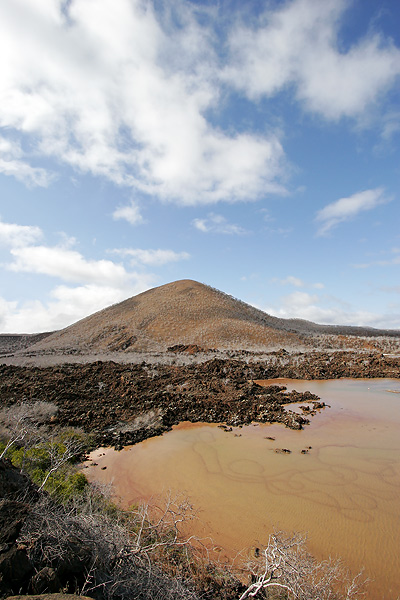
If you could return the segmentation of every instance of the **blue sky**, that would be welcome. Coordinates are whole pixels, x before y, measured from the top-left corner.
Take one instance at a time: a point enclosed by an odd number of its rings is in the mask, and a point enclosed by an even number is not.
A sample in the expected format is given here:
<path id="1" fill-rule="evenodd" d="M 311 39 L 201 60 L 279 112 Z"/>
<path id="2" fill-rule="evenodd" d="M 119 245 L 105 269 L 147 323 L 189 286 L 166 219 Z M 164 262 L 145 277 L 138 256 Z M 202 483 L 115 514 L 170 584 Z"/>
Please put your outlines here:
<path id="1" fill-rule="evenodd" d="M 202 281 L 277 316 L 305 318 L 316 322 L 400 328 L 400 215 L 398 194 L 400 175 L 400 5 L 397 0 L 186 1 L 169 0 L 1 0 L 0 17 L 0 332 L 37 332 L 61 328 L 104 307 L 158 285 L 185 278 Z"/>

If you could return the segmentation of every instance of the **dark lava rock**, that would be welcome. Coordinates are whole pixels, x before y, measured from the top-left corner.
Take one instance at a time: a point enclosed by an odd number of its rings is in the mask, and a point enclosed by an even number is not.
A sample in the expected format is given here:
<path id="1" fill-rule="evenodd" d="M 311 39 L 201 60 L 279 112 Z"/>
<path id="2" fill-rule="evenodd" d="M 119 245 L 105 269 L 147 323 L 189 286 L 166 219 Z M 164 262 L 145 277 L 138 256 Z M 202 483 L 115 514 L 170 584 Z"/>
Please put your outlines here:
<path id="1" fill-rule="evenodd" d="M 38 595 L 44 592 L 58 592 L 62 589 L 70 589 L 74 591 L 76 586 L 82 584 L 90 567 L 93 558 L 91 547 L 71 531 L 61 539 L 42 532 L 33 537 L 28 534 L 29 543 L 21 544 L 29 530 L 29 521 L 30 515 L 41 496 L 36 487 L 7 460 L 0 460 L 0 477 L 2 496 L 0 500 L 0 598 L 28 591 Z M 45 548 L 60 548 L 55 558 L 50 562 Z"/>
<path id="2" fill-rule="evenodd" d="M 320 400 L 310 393 L 288 392 L 284 386 L 263 387 L 254 380 L 264 376 L 265 366 L 233 360 L 214 359 L 205 363 L 177 367 L 165 365 L 127 365 L 110 362 L 99 362 L 43 368 L 16 367 L 0 365 L 0 404 L 10 405 L 21 398 L 50 401 L 58 406 L 58 426 L 77 426 L 92 435 L 93 443 L 99 445 L 114 445 L 117 449 L 129 444 L 134 444 L 154 435 L 159 435 L 181 421 L 225 423 L 228 428 L 253 422 L 281 422 L 294 429 L 301 429 L 308 421 L 300 415 L 287 413 L 284 409 L 285 404 L 296 401 Z"/>
<path id="3" fill-rule="evenodd" d="M 5 545 L 13 544 L 16 540 L 20 532 L 26 517 L 30 510 L 29 504 L 3 498 L 0 498 L 0 544 L 2 548 Z"/>
<path id="4" fill-rule="evenodd" d="M 33 568 L 25 547 L 18 545 L 17 539 L 30 511 L 31 504 L 26 501 L 21 501 L 16 498 L 30 499 L 32 503 L 38 498 L 35 486 L 24 476 L 19 473 L 8 460 L 0 459 L 0 466 L 0 593 L 1 597 L 18 592 L 28 585 Z"/>
<path id="5" fill-rule="evenodd" d="M 10 594 L 17 593 L 22 589 L 28 585 L 31 576 L 33 572 L 33 567 L 28 557 L 25 549 L 19 549 L 16 545 L 12 545 L 8 550 L 0 553 L 0 596 L 3 597 Z"/>
<path id="6" fill-rule="evenodd" d="M 54 568 L 48 567 L 44 567 L 34 575 L 31 580 L 30 585 L 31 589 L 33 593 L 38 595 L 42 593 L 48 591 L 58 591 L 61 587 L 61 583 L 58 577 L 56 572 Z"/>
<path id="7" fill-rule="evenodd" d="M 303 416 L 285 411 L 284 405 L 291 402 L 312 403 L 313 409 L 303 411 L 308 414 L 325 405 L 311 392 L 289 392 L 282 386 L 263 387 L 257 383 L 267 378 L 284 377 L 307 379 L 319 379 L 345 377 L 400 377 L 400 357 L 387 356 L 374 352 L 312 352 L 305 354 L 290 354 L 281 351 L 260 362 L 249 363 L 244 360 L 215 358 L 207 362 L 182 366 L 135 364 L 124 364 L 100 361 L 83 364 L 72 364 L 43 368 L 0 365 L 0 406 L 8 406 L 22 399 L 50 401 L 58 405 L 57 426 L 76 426 L 93 435 L 93 443 L 99 445 L 113 445 L 119 448 L 127 444 L 134 444 L 154 435 L 159 435 L 181 421 L 225 423 L 229 426 L 238 426 L 252 422 L 280 422 L 291 428 L 300 429 L 309 422 Z M 146 424 L 146 415 L 157 413 L 157 419 Z M 135 422 L 139 417 L 144 421 L 139 427 Z"/>
<path id="8" fill-rule="evenodd" d="M 28 497 L 31 499 L 38 499 L 37 488 L 31 480 L 14 467 L 8 459 L 4 459 L 0 459 L 0 498 L 7 498 L 11 499 Z"/>

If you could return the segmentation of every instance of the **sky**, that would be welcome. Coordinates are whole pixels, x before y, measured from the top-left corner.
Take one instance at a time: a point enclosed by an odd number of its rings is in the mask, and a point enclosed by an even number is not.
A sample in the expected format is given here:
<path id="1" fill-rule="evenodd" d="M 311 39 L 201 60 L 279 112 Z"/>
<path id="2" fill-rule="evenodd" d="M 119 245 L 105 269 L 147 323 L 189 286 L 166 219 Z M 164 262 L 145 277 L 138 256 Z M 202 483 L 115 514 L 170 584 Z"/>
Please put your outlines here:
<path id="1" fill-rule="evenodd" d="M 0 333 L 31 333 L 59 329 L 108 306 L 156 286 L 181 279 L 193 279 L 219 289 L 276 316 L 307 319 L 319 323 L 400 329 L 400 2 L 394 0 L 0 0 Z"/>

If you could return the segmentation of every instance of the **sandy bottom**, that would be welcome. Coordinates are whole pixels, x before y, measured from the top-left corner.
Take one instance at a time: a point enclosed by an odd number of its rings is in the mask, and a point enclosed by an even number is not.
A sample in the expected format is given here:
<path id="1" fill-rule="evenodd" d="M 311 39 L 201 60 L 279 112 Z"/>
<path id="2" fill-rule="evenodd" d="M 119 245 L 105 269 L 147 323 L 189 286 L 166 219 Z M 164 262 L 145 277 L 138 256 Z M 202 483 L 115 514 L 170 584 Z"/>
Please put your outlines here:
<path id="1" fill-rule="evenodd" d="M 199 511 L 199 520 L 193 525 L 195 534 L 211 537 L 215 545 L 223 547 L 230 556 L 245 548 L 264 544 L 273 528 L 308 532 L 308 548 L 319 559 L 341 556 L 354 574 L 364 567 L 367 575 L 372 579 L 367 597 L 371 600 L 395 599 L 399 596 L 400 566 L 400 380 L 360 380 L 308 381 L 274 380 L 298 391 L 310 390 L 332 407 L 320 411 L 304 431 L 289 430 L 280 425 L 254 425 L 225 432 L 214 425 L 182 424 L 165 434 L 119 452 L 108 449 L 95 451 L 91 457 L 99 464 L 84 471 L 92 478 L 114 484 L 116 493 L 125 505 L 172 491 L 184 492 Z M 275 451 L 286 447 L 292 452 L 283 454 Z"/>

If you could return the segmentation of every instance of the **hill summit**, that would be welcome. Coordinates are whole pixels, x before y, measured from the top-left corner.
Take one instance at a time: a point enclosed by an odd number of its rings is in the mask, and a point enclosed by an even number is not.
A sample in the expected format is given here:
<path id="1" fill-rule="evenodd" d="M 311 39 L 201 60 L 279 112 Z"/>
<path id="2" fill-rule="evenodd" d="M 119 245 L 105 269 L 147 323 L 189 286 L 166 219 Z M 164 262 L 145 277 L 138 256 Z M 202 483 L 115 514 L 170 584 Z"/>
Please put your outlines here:
<path id="1" fill-rule="evenodd" d="M 283 320 L 272 317 L 253 307 L 207 285 L 191 280 L 180 280 L 147 291 L 98 312 L 60 331 L 54 333 L 30 348 L 36 350 L 63 352 L 82 352 L 99 353 L 119 351 L 163 351 L 172 346 L 180 344 L 191 344 L 206 348 L 231 349 L 249 349 L 298 344 L 300 340 L 296 334 L 285 331 L 282 325 Z"/>
<path id="2" fill-rule="evenodd" d="M 204 349 L 233 350 L 270 350 L 281 347 L 304 346 L 305 339 L 316 334 L 373 335 L 386 334 L 390 332 L 352 327 L 323 326 L 297 319 L 281 319 L 270 315 L 207 285 L 191 280 L 180 280 L 147 291 L 98 312 L 60 331 L 54 333 L 30 347 L 30 351 L 63 353 L 67 354 L 80 353 L 101 354 L 109 352 L 162 352 L 175 345 L 196 345 Z"/>

